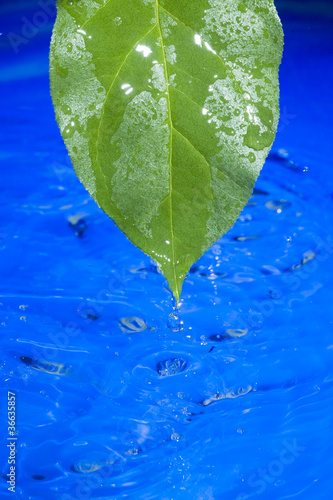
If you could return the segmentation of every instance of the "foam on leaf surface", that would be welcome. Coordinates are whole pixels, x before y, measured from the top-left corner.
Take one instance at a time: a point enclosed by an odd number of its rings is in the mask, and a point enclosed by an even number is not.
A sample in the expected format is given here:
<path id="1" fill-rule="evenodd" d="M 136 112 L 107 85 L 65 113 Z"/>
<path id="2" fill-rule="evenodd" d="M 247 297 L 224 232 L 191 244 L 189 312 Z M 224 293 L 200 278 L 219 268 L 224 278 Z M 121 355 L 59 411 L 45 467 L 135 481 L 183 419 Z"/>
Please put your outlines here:
<path id="1" fill-rule="evenodd" d="M 58 123 L 78 177 L 98 204 L 115 222 L 134 244 L 154 259 L 166 278 L 178 302 L 183 281 L 191 265 L 223 234 L 232 226 L 251 195 L 253 187 L 274 139 L 279 117 L 279 92 L 278 73 L 283 47 L 283 32 L 272 0 L 57 0 L 58 13 L 51 44 L 50 61 L 51 91 Z"/>

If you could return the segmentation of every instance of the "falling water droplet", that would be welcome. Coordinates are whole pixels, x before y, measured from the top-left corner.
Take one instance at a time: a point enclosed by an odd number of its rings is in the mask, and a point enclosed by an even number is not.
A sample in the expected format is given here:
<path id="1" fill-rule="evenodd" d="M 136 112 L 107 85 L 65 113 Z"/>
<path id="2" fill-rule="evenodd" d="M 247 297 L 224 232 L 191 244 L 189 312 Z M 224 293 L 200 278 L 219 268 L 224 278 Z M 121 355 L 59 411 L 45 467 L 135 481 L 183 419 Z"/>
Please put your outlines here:
<path id="1" fill-rule="evenodd" d="M 173 332 L 179 332 L 183 330 L 183 322 L 180 318 L 177 309 L 177 312 L 171 313 L 168 319 L 167 323 L 167 327 Z"/>

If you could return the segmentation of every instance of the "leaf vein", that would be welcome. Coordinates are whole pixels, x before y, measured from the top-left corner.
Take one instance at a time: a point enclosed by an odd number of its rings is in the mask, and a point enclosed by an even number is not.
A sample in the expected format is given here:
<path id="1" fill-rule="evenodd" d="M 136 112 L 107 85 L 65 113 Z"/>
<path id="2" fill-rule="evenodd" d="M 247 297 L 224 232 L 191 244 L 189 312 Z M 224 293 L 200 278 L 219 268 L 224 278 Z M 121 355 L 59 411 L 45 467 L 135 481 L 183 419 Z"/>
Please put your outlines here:
<path id="1" fill-rule="evenodd" d="M 198 33 L 192 28 L 186 24 L 178 18 L 172 14 L 166 9 L 162 6 L 160 6 L 165 12 L 166 13 L 175 20 L 177 21 L 196 34 Z"/>
<path id="2" fill-rule="evenodd" d="M 189 143 L 192 148 L 201 156 L 207 165 L 209 168 L 210 166 L 210 165 L 207 160 L 204 156 L 194 145 L 189 139 L 185 136 L 173 125 L 172 125 L 174 130 Z"/>
<path id="3" fill-rule="evenodd" d="M 161 7 L 166 13 L 167 14 L 175 20 L 182 24 L 184 26 L 188 29 L 192 31 L 193 33 L 197 34 L 199 33 L 186 24 L 178 18 L 172 14 L 163 7 L 161 5 Z M 224 65 L 225 65 L 225 61 L 223 61 L 222 57 L 215 51 L 211 53 L 213 53 L 218 59 L 220 59 L 223 64 Z M 208 43 L 207 41 L 203 39 L 204 43 Z"/>
<path id="4" fill-rule="evenodd" d="M 144 34 L 140 40 L 136 41 L 134 45 L 128 53 L 125 58 L 123 62 L 120 66 L 107 92 L 102 106 L 102 110 L 98 128 L 97 130 L 96 149 L 96 161 L 99 167 L 101 173 L 106 181 L 106 177 L 103 171 L 99 161 L 99 152 L 98 145 L 100 138 L 100 133 L 104 117 L 105 110 L 105 106 L 113 86 L 126 62 L 128 58 L 136 46 L 149 34 L 156 28 L 157 24 L 155 24 L 148 32 Z"/>
<path id="5" fill-rule="evenodd" d="M 192 102 L 201 109 L 202 109 L 201 105 L 192 99 L 186 94 L 180 90 L 176 87 L 172 87 L 174 91 L 175 91 L 182 94 L 183 95 L 189 100 Z"/>
<path id="6" fill-rule="evenodd" d="M 99 12 L 107 6 L 112 0 L 107 0 L 105 4 L 104 4 L 94 12 L 94 14 L 86 21 L 84 23 L 81 27 L 80 29 L 83 29 L 97 14 Z"/>

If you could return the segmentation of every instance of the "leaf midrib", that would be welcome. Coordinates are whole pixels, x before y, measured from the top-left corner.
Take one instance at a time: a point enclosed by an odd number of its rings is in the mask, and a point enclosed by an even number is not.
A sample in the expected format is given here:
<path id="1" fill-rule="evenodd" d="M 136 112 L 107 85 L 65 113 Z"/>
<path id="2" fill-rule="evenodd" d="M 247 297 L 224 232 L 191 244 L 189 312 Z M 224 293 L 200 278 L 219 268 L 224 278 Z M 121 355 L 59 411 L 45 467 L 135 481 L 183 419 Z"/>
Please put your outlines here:
<path id="1" fill-rule="evenodd" d="M 169 189 L 170 211 L 170 220 L 171 240 L 172 262 L 174 277 L 174 281 L 176 293 L 176 298 L 178 303 L 180 292 L 179 294 L 178 285 L 175 264 L 174 235 L 173 217 L 172 184 L 172 159 L 173 137 L 173 125 L 171 111 L 171 104 L 169 86 L 169 82 L 165 49 L 160 21 L 159 7 L 159 0 L 156 0 L 156 23 L 158 27 L 159 32 L 161 41 L 161 46 L 163 57 L 164 70 L 166 82 L 166 88 L 168 108 L 168 113 L 170 125 L 170 141 L 169 162 L 170 166 L 169 177 Z"/>
<path id="2" fill-rule="evenodd" d="M 136 41 L 134 45 L 131 49 L 127 54 L 113 79 L 105 96 L 104 102 L 102 108 L 99 124 L 97 131 L 96 146 L 96 162 L 102 175 L 104 178 L 106 186 L 108 185 L 106 178 L 99 161 L 99 150 L 98 146 L 100 138 L 100 132 L 102 125 L 104 117 L 105 111 L 105 105 L 108 99 L 110 93 L 117 79 L 127 60 L 130 55 L 134 49 L 140 42 L 142 40 L 156 28 L 157 24 L 155 24 L 149 31 L 142 36 L 140 40 Z"/>
<path id="3" fill-rule="evenodd" d="M 98 128 L 97 130 L 96 145 L 96 162 L 107 186 L 106 178 L 99 160 L 99 150 L 98 146 L 100 139 L 100 132 L 101 130 L 105 112 L 105 104 L 112 89 L 118 77 L 128 58 L 134 49 L 138 44 L 143 39 L 152 31 L 157 27 L 160 35 L 162 53 L 167 92 L 168 114 L 170 126 L 170 141 L 169 164 L 169 189 L 170 211 L 170 233 L 172 257 L 172 263 L 177 301 L 180 294 L 178 286 L 175 264 L 175 253 L 174 242 L 175 238 L 173 220 L 173 207 L 172 194 L 173 190 L 172 179 L 172 161 L 173 125 L 171 111 L 171 104 L 169 88 L 169 81 L 165 49 L 160 21 L 160 8 L 159 1 L 156 0 L 156 23 L 138 42 L 137 40 L 124 59 L 110 85 L 105 97 Z M 83 28 L 98 12 L 109 4 L 110 0 L 97 10 L 91 18 L 84 23 Z"/>

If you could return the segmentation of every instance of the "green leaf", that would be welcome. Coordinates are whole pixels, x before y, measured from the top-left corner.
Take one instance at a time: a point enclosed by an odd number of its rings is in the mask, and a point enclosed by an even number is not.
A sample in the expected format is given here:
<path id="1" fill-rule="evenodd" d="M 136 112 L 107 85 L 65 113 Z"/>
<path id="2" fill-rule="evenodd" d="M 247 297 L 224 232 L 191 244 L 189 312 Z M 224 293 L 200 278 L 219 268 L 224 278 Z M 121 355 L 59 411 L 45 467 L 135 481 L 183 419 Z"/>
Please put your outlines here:
<path id="1" fill-rule="evenodd" d="M 78 176 L 93 198 L 133 243 L 154 259 L 166 278 L 178 302 L 183 281 L 191 265 L 222 235 L 233 225 L 251 195 L 254 184 L 271 146 L 277 129 L 279 110 L 278 102 L 279 94 L 278 73 L 283 47 L 282 29 L 272 0 L 58 0 L 58 14 L 52 38 L 50 60 L 51 91 L 59 126 Z"/>

